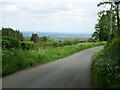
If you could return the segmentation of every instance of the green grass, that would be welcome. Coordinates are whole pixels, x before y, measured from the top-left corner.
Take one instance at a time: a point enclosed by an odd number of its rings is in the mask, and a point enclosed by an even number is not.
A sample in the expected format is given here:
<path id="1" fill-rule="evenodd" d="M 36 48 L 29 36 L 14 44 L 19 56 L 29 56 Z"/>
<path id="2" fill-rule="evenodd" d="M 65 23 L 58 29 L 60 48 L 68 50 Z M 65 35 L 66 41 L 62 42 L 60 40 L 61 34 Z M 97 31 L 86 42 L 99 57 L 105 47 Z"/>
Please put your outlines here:
<path id="1" fill-rule="evenodd" d="M 106 43 L 104 42 L 97 42 L 95 43 L 81 43 L 69 46 L 59 47 L 40 47 L 39 49 L 31 50 L 14 49 L 10 50 L 8 49 L 4 49 L 2 52 L 2 75 L 4 76 L 19 70 L 35 66 L 36 65 L 41 64 L 47 62 L 48 62 L 62 58 L 72 55 L 72 54 L 88 48 L 104 45 Z"/>
<path id="2" fill-rule="evenodd" d="M 0 78 L 2 75 L 2 49 L 0 45 Z"/>
<path id="3" fill-rule="evenodd" d="M 112 44 L 107 45 L 104 49 L 94 54 L 93 58 L 92 59 L 92 75 L 94 84 L 96 88 L 120 88 L 120 39 L 115 39 L 112 43 Z"/>

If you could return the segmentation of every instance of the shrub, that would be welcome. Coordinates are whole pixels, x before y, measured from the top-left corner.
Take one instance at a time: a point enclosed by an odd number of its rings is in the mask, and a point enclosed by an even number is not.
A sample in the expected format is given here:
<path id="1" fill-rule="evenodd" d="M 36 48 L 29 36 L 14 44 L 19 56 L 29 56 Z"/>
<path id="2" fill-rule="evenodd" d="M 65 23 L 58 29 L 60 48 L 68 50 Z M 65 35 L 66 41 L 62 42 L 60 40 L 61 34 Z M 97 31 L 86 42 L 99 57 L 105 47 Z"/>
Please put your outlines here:
<path id="1" fill-rule="evenodd" d="M 26 50 L 33 49 L 34 49 L 34 43 L 32 42 L 20 42 L 21 48 Z"/>
<path id="2" fill-rule="evenodd" d="M 90 38 L 86 41 L 89 42 L 97 42 L 97 40 Z"/>
<path id="3" fill-rule="evenodd" d="M 19 40 L 19 41 L 23 41 L 23 34 L 18 30 L 14 30 L 11 28 L 2 28 L 0 31 L 1 34 L 2 32 L 2 36 L 8 36 L 13 37 Z"/>
<path id="4" fill-rule="evenodd" d="M 38 35 L 33 33 L 31 37 L 31 41 L 35 42 L 33 43 L 38 43 L 39 41 L 39 36 Z"/>
<path id="5" fill-rule="evenodd" d="M 73 45 L 73 41 L 71 40 L 66 40 L 62 43 L 64 43 L 64 45 Z"/>
<path id="6" fill-rule="evenodd" d="M 38 38 L 41 40 L 39 41 L 45 42 L 50 40 L 50 38 L 45 36 Z"/>
<path id="7" fill-rule="evenodd" d="M 20 43 L 19 42 L 16 38 L 8 36 L 3 36 L 2 39 L 2 47 L 5 48 L 9 49 L 14 48 L 19 48 L 20 47 Z"/>
<path id="8" fill-rule="evenodd" d="M 120 39 L 116 38 L 117 39 L 114 39 L 112 43 L 107 45 L 103 50 L 95 54 L 92 59 L 92 70 L 93 80 L 96 88 L 119 88 L 120 86 L 119 81 L 120 83 L 120 53 L 119 55 L 120 49 Z"/>

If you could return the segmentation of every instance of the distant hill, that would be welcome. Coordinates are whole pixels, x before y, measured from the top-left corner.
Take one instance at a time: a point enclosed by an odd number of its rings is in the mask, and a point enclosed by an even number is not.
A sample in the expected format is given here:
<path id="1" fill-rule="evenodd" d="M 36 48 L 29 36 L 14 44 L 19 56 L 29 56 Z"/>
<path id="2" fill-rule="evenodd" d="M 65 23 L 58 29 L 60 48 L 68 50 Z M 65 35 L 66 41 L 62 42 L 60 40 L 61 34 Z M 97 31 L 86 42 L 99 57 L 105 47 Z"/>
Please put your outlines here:
<path id="1" fill-rule="evenodd" d="M 45 36 L 49 37 L 53 40 L 73 40 L 77 39 L 81 40 L 85 40 L 91 37 L 91 34 L 83 34 L 69 33 L 63 33 L 49 32 L 36 32 L 40 37 Z M 27 37 L 31 36 L 32 33 L 35 33 L 33 32 L 22 32 L 25 37 Z"/>

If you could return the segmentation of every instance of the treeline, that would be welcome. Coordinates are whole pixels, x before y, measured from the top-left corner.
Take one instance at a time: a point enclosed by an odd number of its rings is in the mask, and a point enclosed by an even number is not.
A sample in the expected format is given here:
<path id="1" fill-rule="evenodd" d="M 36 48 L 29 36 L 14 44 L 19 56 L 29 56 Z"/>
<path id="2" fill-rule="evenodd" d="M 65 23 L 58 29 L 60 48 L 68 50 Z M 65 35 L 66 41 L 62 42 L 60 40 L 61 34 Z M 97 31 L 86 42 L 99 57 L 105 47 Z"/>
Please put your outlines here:
<path id="1" fill-rule="evenodd" d="M 31 37 L 28 41 L 25 41 L 25 37 L 23 35 L 19 30 L 15 30 L 11 28 L 2 28 L 0 31 L 0 32 L 2 36 L 2 49 L 14 49 L 12 48 L 16 49 L 20 48 L 24 49 L 28 49 L 26 50 L 30 49 L 34 49 L 35 48 L 35 44 L 33 43 L 39 43 L 37 42 L 43 41 L 44 42 L 49 41 L 49 38 L 44 36 L 45 37 L 40 37 L 36 34 L 33 33 Z"/>
<path id="2" fill-rule="evenodd" d="M 24 36 L 23 35 L 19 30 L 15 30 L 11 28 L 6 28 L 2 27 L 2 30 L 1 28 L 0 32 L 2 35 L 2 37 L 6 36 L 11 37 L 13 37 L 20 41 L 24 41 Z M 40 41 L 48 41 L 49 39 L 49 37 L 45 37 L 44 35 L 44 37 L 40 37 L 36 34 L 33 33 L 31 36 L 31 39 L 28 41 L 34 41 L 32 42 L 36 43 Z"/>
<path id="3" fill-rule="evenodd" d="M 14 30 L 11 28 L 2 28 L 0 31 L 2 34 L 2 45 L 3 49 L 9 49 L 14 48 L 18 49 L 17 48 L 27 49 L 27 50 L 29 49 L 33 49 L 37 47 L 39 48 L 40 46 L 43 47 L 49 47 L 47 46 L 56 47 L 61 47 L 67 45 L 73 45 L 78 43 L 91 42 L 96 42 L 98 41 L 91 38 L 87 40 L 82 41 L 80 40 L 71 40 L 57 41 L 51 40 L 50 37 L 42 36 L 44 37 L 40 37 L 36 34 L 38 33 L 32 33 L 31 37 L 26 41 L 25 38 L 27 37 L 24 37 L 22 33 L 18 30 Z"/>

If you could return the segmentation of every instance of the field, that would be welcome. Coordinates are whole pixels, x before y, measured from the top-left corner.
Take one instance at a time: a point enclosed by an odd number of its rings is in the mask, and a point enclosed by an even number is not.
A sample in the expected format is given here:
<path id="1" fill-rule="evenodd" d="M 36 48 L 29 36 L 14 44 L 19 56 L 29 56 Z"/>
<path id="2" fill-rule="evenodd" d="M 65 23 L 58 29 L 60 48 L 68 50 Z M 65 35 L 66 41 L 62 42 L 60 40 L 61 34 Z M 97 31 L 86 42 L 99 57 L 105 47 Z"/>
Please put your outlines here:
<path id="1" fill-rule="evenodd" d="M 69 40 L 74 40 L 78 39 L 79 40 L 85 40 L 90 38 L 91 36 L 91 34 L 85 34 L 71 33 L 64 33 L 50 32 L 37 32 L 38 36 L 41 37 L 45 36 L 50 37 L 51 40 L 55 40 L 59 41 L 60 39 L 60 41 Z M 29 39 L 32 33 L 35 33 L 33 32 L 22 32 L 25 37 L 29 37 L 27 38 Z"/>
<path id="2" fill-rule="evenodd" d="M 37 48 L 32 50 L 31 48 L 31 50 L 15 49 L 4 49 L 2 53 L 2 72 L 3 76 L 4 76 L 17 71 L 23 69 L 35 66 L 36 65 L 41 64 L 47 62 L 48 62 L 62 58 L 72 55 L 72 54 L 88 48 L 104 45 L 106 43 L 104 42 L 94 42 L 96 43 L 90 42 L 92 43 L 80 43 L 68 46 L 56 47 L 39 47 L 39 49 Z"/>

